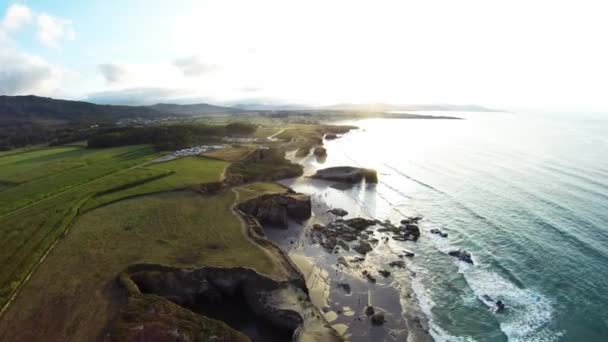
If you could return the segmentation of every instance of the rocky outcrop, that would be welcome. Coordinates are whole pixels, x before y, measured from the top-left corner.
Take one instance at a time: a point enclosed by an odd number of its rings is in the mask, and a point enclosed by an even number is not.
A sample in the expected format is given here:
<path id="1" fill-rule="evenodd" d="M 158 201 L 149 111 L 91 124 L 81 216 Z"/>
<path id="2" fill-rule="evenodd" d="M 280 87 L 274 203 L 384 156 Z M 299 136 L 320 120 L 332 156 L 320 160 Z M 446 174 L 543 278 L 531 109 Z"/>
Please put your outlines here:
<path id="1" fill-rule="evenodd" d="M 238 209 L 243 212 L 256 218 L 260 223 L 285 228 L 288 226 L 288 218 L 301 222 L 311 217 L 311 201 L 308 195 L 296 193 L 286 193 L 284 194 L 268 194 L 257 197 L 244 202 L 238 205 Z"/>
<path id="2" fill-rule="evenodd" d="M 434 228 L 430 230 L 430 233 L 433 234 L 437 235 L 443 238 L 447 238 L 448 236 L 448 234 L 444 232 L 439 229 L 435 228 Z"/>
<path id="3" fill-rule="evenodd" d="M 338 138 L 338 136 L 336 134 L 332 133 L 327 133 L 324 138 L 327 140 L 333 140 Z"/>
<path id="4" fill-rule="evenodd" d="M 311 146 L 308 145 L 298 148 L 295 154 L 296 157 L 301 158 L 307 157 L 310 154 Z"/>
<path id="5" fill-rule="evenodd" d="M 241 334 L 227 327 L 221 330 L 221 323 L 214 319 L 230 315 L 230 312 L 248 310 L 252 313 L 249 317 L 250 323 L 245 322 L 245 326 L 264 324 L 272 327 L 277 336 L 287 336 L 294 341 L 300 340 L 308 326 L 324 327 L 324 331 L 332 341 L 340 341 L 339 337 L 311 304 L 306 287 L 298 282 L 275 280 L 260 274 L 251 269 L 241 267 L 227 268 L 207 267 L 196 269 L 187 269 L 170 267 L 159 265 L 141 264 L 132 266 L 120 275 L 119 282 L 127 291 L 131 300 L 146 298 L 158 302 L 160 297 L 181 307 L 181 311 L 153 311 L 132 312 L 125 317 L 121 317 L 115 327 L 115 337 L 136 329 L 144 333 L 137 333 L 137 338 L 128 340 L 153 340 L 157 336 L 171 335 L 171 331 L 183 334 L 176 325 L 187 314 L 191 322 L 197 316 L 207 320 L 207 327 L 211 323 L 219 327 L 217 332 L 210 333 L 196 326 L 188 325 L 188 329 L 201 330 L 188 332 L 184 337 L 194 335 L 196 341 L 216 340 L 221 341 L 245 340 Z M 158 316 L 152 321 L 166 321 L 173 312 L 178 316 L 169 318 L 173 323 L 167 325 L 168 332 L 153 323 L 146 324 L 149 318 L 144 319 L 137 316 L 154 315 Z M 295 306 L 285 304 L 294 300 L 285 297 L 283 293 L 295 293 L 304 305 Z M 304 324 L 306 320 L 317 320 L 313 323 Z M 305 307 L 305 313 L 298 309 Z M 180 340 L 176 337 L 172 340 Z"/>
<path id="6" fill-rule="evenodd" d="M 323 147 L 317 147 L 313 150 L 313 154 L 317 157 L 327 157 L 327 150 Z"/>
<path id="7" fill-rule="evenodd" d="M 336 208 L 332 209 L 327 211 L 327 212 L 340 217 L 343 217 L 349 214 L 348 213 L 346 210 L 339 208 Z"/>
<path id="8" fill-rule="evenodd" d="M 463 261 L 467 263 L 472 264 L 474 263 L 472 259 L 472 257 L 470 253 L 466 251 L 460 250 L 454 250 L 456 251 L 451 251 L 448 253 L 449 255 L 457 258 L 461 261 Z"/>
<path id="9" fill-rule="evenodd" d="M 370 183 L 377 183 L 378 181 L 377 172 L 372 169 L 344 166 L 339 167 L 334 167 L 318 170 L 315 174 L 311 176 L 312 178 L 349 183 L 358 183 L 364 179 Z"/>

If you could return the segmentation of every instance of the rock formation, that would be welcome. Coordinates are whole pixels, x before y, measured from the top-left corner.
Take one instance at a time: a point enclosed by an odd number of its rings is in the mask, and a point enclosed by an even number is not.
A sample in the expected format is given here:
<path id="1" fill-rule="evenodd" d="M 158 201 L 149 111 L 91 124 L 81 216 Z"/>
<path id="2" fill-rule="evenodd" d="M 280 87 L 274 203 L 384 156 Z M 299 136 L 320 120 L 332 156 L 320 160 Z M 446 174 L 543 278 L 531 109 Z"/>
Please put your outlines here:
<path id="1" fill-rule="evenodd" d="M 370 183 L 378 183 L 377 171 L 371 169 L 343 166 L 340 167 L 333 167 L 319 170 L 311 177 L 313 178 L 334 181 L 349 183 L 358 183 L 364 179 Z"/>
<path id="2" fill-rule="evenodd" d="M 286 193 L 284 194 L 269 194 L 260 196 L 249 200 L 238 205 L 238 209 L 247 214 L 255 217 L 263 224 L 267 224 L 283 228 L 287 228 L 288 224 L 288 218 L 301 222 L 311 217 L 311 201 L 309 196 L 297 193 Z"/>

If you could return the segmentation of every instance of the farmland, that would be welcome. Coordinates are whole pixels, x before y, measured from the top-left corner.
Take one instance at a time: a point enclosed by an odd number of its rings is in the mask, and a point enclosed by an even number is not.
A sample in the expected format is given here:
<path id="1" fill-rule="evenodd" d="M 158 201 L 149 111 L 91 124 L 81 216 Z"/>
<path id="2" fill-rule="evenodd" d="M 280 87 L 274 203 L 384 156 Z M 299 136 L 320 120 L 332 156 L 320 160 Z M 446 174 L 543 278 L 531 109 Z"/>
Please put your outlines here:
<path id="1" fill-rule="evenodd" d="M 215 196 L 205 196 L 189 191 L 181 191 L 137 197 L 101 207 L 82 215 L 68 234 L 47 257 L 44 264 L 32 277 L 0 322 L 0 340 L 19 340 L 74 341 L 93 340 L 103 330 L 104 324 L 116 314 L 119 304 L 115 297 L 120 297 L 120 290 L 116 288 L 114 277 L 129 264 L 145 262 L 181 266 L 199 266 L 203 265 L 226 266 L 247 266 L 272 275 L 275 267 L 272 257 L 246 239 L 239 220 L 229 211 L 236 197 L 234 192 L 229 190 Z M 31 329 L 9 329 L 8 326 L 35 327 Z"/>

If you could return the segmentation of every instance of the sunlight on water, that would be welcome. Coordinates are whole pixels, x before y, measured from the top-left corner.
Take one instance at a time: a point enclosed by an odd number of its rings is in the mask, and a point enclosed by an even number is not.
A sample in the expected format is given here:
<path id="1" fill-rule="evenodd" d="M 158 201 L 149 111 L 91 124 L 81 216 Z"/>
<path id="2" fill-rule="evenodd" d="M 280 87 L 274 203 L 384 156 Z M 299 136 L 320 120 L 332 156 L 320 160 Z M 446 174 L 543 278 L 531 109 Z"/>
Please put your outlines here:
<path id="1" fill-rule="evenodd" d="M 602 341 L 608 330 L 608 301 L 604 295 L 608 290 L 608 180 L 608 142 L 608 122 L 599 128 L 597 122 L 571 118 L 530 118 L 519 114 L 499 113 L 450 113 L 463 116 L 467 120 L 418 120 L 374 119 L 352 122 L 361 128 L 327 144 L 330 158 L 323 164 L 310 161 L 316 167 L 347 165 L 376 168 L 381 179 L 378 185 L 334 196 L 350 196 L 361 207 L 358 214 L 395 220 L 414 213 L 424 215 L 423 238 L 416 244 L 417 256 L 410 267 L 418 270 L 412 284 L 421 307 L 431 320 L 431 331 L 437 340 L 581 341 Z M 475 266 L 465 265 L 446 254 L 453 249 L 464 249 L 472 253 Z M 504 314 L 492 313 L 493 303 L 484 298 L 502 299 L 508 308 Z M 447 239 L 431 236 L 427 231 L 437 226 L 450 234 Z"/>

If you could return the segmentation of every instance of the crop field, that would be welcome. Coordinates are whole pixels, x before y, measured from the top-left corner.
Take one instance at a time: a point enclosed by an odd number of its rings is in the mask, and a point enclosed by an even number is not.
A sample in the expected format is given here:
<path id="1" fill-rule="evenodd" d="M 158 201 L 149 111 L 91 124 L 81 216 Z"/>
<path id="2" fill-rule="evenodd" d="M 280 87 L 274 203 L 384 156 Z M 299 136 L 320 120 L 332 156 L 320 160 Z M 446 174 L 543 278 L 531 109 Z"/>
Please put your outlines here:
<path id="1" fill-rule="evenodd" d="M 146 169 L 156 170 L 167 173 L 167 176 L 139 185 L 93 198 L 85 205 L 84 210 L 89 210 L 98 206 L 126 198 L 146 194 L 186 188 L 202 184 L 221 180 L 224 168 L 229 164 L 223 161 L 214 159 L 194 156 L 159 163 L 149 164 Z M 125 172 L 131 172 L 137 169 L 133 169 Z"/>
<path id="2" fill-rule="evenodd" d="M 26 177 L 22 178 L 23 183 L 12 183 L 2 179 L 0 196 L 0 255 L 0 305 L 4 305 L 23 280 L 36 266 L 41 258 L 57 239 L 64 235 L 67 228 L 79 212 L 80 208 L 88 199 L 97 194 L 109 192 L 113 189 L 121 189 L 165 176 L 167 171 L 145 169 L 128 169 L 131 167 L 145 162 L 155 157 L 156 153 L 147 146 L 133 146 L 126 148 L 98 150 L 88 150 L 77 147 L 61 147 L 7 155 L 0 157 L 2 176 L 10 180 L 9 174 L 20 175 L 15 170 L 22 170 L 21 174 L 28 175 L 37 174 L 36 178 L 25 182 Z M 54 165 L 59 162 L 83 164 L 62 171 L 49 167 L 49 163 Z"/>
<path id="3" fill-rule="evenodd" d="M 266 252 L 245 237 L 240 221 L 230 210 L 237 195 L 229 190 L 214 196 L 205 196 L 189 191 L 179 191 L 136 197 L 104 206 L 88 212 L 79 217 L 68 235 L 57 245 L 23 288 L 0 322 L 0 340 L 7 341 L 90 341 L 99 337 L 106 323 L 116 315 L 121 297 L 114 277 L 129 264 L 146 262 L 180 266 L 200 266 L 204 265 L 225 266 L 246 266 L 271 275 L 277 266 Z"/>
<path id="4" fill-rule="evenodd" d="M 238 161 L 242 159 L 254 150 L 256 149 L 252 147 L 236 147 L 234 148 L 229 148 L 212 151 L 201 154 L 203 156 L 222 160 L 230 162 L 234 162 Z"/>
<path id="5" fill-rule="evenodd" d="M 146 262 L 180 266 L 246 266 L 267 274 L 282 274 L 283 270 L 275 255 L 265 250 L 247 238 L 240 220 L 231 210 L 234 203 L 267 193 L 284 192 L 285 188 L 275 183 L 252 183 L 214 195 L 204 195 L 196 192 L 201 184 L 221 181 L 228 166 L 250 152 L 249 148 L 227 150 L 214 157 L 194 156 L 155 163 L 151 161 L 159 156 L 150 146 L 141 145 L 101 149 L 88 149 L 77 146 L 38 149 L 0 155 L 0 307 L 10 302 L 0 319 L 0 341 L 86 341 L 99 339 L 107 324 L 116 316 L 124 296 L 114 281 L 116 275 L 130 264 Z M 252 173 L 259 177 L 273 166 L 282 170 L 278 160 L 271 159 L 254 165 L 240 164 L 236 171 Z"/>
<path id="6" fill-rule="evenodd" d="M 0 197 L 0 216 L 48 197 L 125 169 L 141 164 L 154 158 L 158 155 L 150 146 L 128 146 L 123 147 L 104 149 L 87 149 L 76 147 L 55 148 L 0 157 L 0 182 L 9 182 L 17 185 L 3 190 Z"/>

